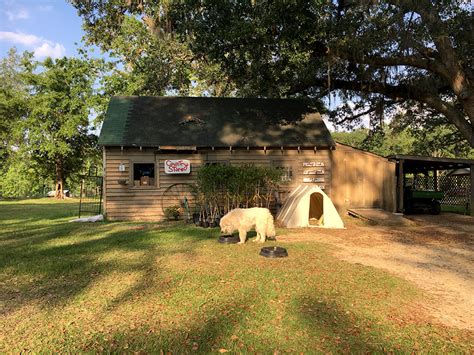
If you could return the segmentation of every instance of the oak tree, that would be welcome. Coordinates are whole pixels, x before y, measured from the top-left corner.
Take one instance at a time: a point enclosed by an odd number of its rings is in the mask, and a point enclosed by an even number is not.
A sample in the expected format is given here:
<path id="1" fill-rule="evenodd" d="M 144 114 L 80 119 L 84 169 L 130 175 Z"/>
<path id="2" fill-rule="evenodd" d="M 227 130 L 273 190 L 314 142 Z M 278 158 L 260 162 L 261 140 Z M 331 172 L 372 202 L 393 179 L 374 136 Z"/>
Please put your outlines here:
<path id="1" fill-rule="evenodd" d="M 83 27 L 86 33 L 86 44 L 98 46 L 116 65 L 106 80 L 106 90 L 113 95 L 161 95 L 177 93 L 183 95 L 203 95 L 222 96 L 232 94 L 234 89 L 217 63 L 212 63 L 196 56 L 189 48 L 189 42 L 175 36 L 171 29 L 170 7 L 174 4 L 171 1 L 113 0 L 104 1 L 100 0 L 81 1 L 77 0 L 69 0 L 83 20 Z"/>
<path id="2" fill-rule="evenodd" d="M 176 63 L 193 63 L 188 73 L 194 73 L 203 62 L 206 68 L 216 69 L 207 72 L 209 80 L 236 88 L 236 94 L 246 96 L 322 98 L 336 92 L 345 104 L 330 116 L 336 124 L 351 122 L 367 116 L 371 117 L 373 127 L 377 127 L 391 111 L 409 111 L 412 118 L 443 115 L 473 147 L 474 143 L 473 32 L 472 9 L 468 2 L 459 0 L 304 0 L 279 1 L 259 0 L 225 1 L 201 0 L 165 0 L 149 2 L 142 0 L 80 1 L 70 0 L 83 18 L 88 40 L 108 50 L 124 49 L 124 45 L 116 45 L 116 38 L 123 38 L 127 19 L 136 19 L 148 32 L 147 40 L 141 42 L 129 35 L 127 42 L 134 55 L 125 62 L 136 67 L 144 64 L 142 74 L 149 76 L 169 70 L 174 75 L 184 72 L 175 67 Z M 179 47 L 183 62 L 175 51 L 161 60 L 159 51 L 151 51 L 147 44 L 154 41 Z M 159 58 L 159 64 L 152 62 Z"/>
<path id="3" fill-rule="evenodd" d="M 459 130 L 470 145 L 474 145 L 474 111 L 473 32 L 472 9 L 468 2 L 452 0 L 402 0 L 356 1 L 350 0 L 328 1 L 227 1 L 187 0 L 176 2 L 174 7 L 175 29 L 187 38 L 192 38 L 191 45 L 192 50 L 219 64 L 239 86 L 261 95 L 272 96 L 305 95 L 319 97 L 337 90 L 344 100 L 353 97 L 359 98 L 358 116 L 371 114 L 375 120 L 382 120 L 383 112 L 393 107 L 409 109 L 415 112 L 441 113 Z M 341 110 L 335 115 L 336 121 L 357 119 L 351 106 L 347 112 Z"/>

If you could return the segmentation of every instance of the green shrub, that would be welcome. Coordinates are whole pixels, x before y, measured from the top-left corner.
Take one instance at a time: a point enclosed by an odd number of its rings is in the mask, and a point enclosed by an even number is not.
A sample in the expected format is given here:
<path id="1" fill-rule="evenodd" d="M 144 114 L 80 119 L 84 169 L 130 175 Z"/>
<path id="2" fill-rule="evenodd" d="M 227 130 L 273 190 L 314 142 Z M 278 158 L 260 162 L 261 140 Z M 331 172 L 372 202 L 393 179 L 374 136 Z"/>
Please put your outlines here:
<path id="1" fill-rule="evenodd" d="M 43 178 L 37 173 L 37 169 L 29 161 L 17 159 L 13 161 L 0 172 L 0 197 L 6 198 L 29 197 L 35 197 L 44 196 L 46 192 L 50 189 L 51 182 Z"/>
<path id="2" fill-rule="evenodd" d="M 216 164 L 201 167 L 197 175 L 197 191 L 198 195 L 197 199 L 200 206 L 201 214 L 201 219 L 213 219 L 219 215 L 225 214 L 230 210 L 239 207 L 269 207 L 274 193 L 277 189 L 278 185 L 281 181 L 282 171 L 272 167 L 263 167 L 250 164 L 239 166 Z"/>

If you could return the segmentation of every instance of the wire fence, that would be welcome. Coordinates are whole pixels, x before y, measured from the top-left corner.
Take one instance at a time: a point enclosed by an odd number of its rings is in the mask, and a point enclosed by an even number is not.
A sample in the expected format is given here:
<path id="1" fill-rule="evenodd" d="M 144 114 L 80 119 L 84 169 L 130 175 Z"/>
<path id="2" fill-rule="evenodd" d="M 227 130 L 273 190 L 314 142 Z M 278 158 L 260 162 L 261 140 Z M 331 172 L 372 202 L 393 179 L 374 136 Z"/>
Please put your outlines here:
<path id="1" fill-rule="evenodd" d="M 471 186 L 470 176 L 464 175 L 444 175 L 436 177 L 432 176 L 417 175 L 416 177 L 406 179 L 409 186 L 410 184 L 413 190 L 420 190 L 439 191 L 443 192 L 443 198 L 439 201 L 443 205 L 452 205 L 469 207 Z"/>

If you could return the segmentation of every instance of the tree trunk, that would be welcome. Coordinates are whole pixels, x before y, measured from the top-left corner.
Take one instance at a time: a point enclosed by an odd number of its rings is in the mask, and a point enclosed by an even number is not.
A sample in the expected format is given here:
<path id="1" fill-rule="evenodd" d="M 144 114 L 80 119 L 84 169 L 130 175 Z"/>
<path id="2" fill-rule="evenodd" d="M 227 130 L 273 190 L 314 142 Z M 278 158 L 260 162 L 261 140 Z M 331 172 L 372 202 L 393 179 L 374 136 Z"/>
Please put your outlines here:
<path id="1" fill-rule="evenodd" d="M 430 107 L 434 109 L 442 114 L 452 122 L 466 139 L 469 143 L 471 147 L 474 147 L 474 122 L 469 122 L 465 117 L 461 111 L 451 105 L 444 102 L 438 97 L 440 96 L 426 94 L 428 95 L 422 95 L 416 100 L 426 103 Z"/>
<path id="2" fill-rule="evenodd" d="M 62 159 L 58 158 L 55 165 L 56 171 L 56 177 L 55 198 L 58 199 L 64 199 L 64 184 L 63 167 L 63 163 Z"/>

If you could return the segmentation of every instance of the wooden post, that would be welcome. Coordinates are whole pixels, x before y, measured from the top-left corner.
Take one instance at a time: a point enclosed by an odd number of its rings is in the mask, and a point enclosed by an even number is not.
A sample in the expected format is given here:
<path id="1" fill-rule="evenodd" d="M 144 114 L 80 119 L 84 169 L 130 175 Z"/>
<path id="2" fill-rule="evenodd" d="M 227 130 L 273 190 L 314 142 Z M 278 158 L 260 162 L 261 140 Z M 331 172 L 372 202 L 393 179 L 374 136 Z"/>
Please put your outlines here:
<path id="1" fill-rule="evenodd" d="M 400 160 L 398 166 L 398 179 L 397 183 L 398 187 L 398 212 L 403 213 L 404 205 L 404 171 L 403 167 L 404 163 L 404 160 Z"/>
<path id="2" fill-rule="evenodd" d="M 470 167 L 470 208 L 470 215 L 473 216 L 474 216 L 474 165 L 473 163 Z"/>
<path id="3" fill-rule="evenodd" d="M 107 214 L 106 206 L 107 190 L 106 192 L 107 178 L 107 157 L 106 148 L 104 145 L 103 150 L 103 175 L 102 173 L 103 178 L 102 195 L 102 213 L 105 218 Z M 123 146 L 121 149 L 123 150 Z"/>

